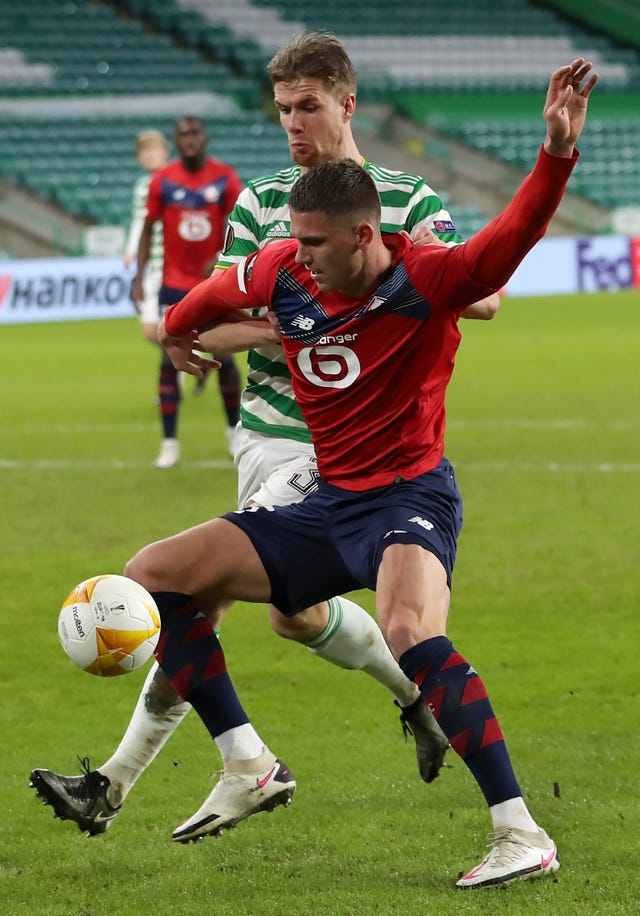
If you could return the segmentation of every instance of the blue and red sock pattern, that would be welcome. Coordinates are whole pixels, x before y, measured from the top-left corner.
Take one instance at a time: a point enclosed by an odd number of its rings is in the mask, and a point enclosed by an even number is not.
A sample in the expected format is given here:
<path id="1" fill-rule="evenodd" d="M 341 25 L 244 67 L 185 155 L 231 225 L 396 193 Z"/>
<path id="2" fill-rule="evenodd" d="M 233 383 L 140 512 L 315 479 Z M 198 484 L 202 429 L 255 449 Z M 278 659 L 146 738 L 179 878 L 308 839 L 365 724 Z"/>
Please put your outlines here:
<path id="1" fill-rule="evenodd" d="M 190 596 L 174 592 L 154 592 L 153 596 L 159 609 L 162 624 L 161 635 L 154 655 L 176 691 L 195 708 L 213 738 L 234 727 L 250 722 L 238 698 L 226 668 L 225 656 L 213 628 L 201 614 Z"/>
<path id="2" fill-rule="evenodd" d="M 441 636 L 423 641 L 404 653 L 399 661 L 400 667 L 419 687 L 422 695 L 453 747 L 473 774 L 490 806 L 522 794 L 513 770 L 501 729 L 481 678 L 469 663 L 456 651 L 448 638 Z"/>
<path id="3" fill-rule="evenodd" d="M 164 438 L 176 438 L 178 413 L 181 396 L 178 380 L 178 373 L 165 353 L 161 360 L 158 385 L 158 395 Z"/>

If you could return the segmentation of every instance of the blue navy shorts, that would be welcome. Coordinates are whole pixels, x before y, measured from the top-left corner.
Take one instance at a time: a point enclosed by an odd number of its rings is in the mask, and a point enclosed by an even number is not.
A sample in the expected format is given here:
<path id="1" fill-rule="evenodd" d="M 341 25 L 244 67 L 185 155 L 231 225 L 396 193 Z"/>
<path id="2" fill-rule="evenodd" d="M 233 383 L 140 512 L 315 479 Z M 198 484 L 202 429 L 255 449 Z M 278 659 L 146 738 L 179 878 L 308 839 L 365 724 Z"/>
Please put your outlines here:
<path id="1" fill-rule="evenodd" d="M 158 298 L 161 314 L 164 314 L 164 312 L 168 307 L 177 303 L 187 295 L 188 290 L 185 290 L 162 285 L 159 291 Z"/>
<path id="2" fill-rule="evenodd" d="M 362 492 L 347 491 L 321 481 L 317 492 L 296 504 L 238 511 L 223 516 L 247 534 L 261 559 L 271 584 L 271 602 L 285 615 L 292 616 L 312 605 L 340 594 L 364 587 L 375 590 L 378 570 L 384 550 L 392 543 L 419 544 L 437 557 L 445 568 L 449 587 L 455 561 L 458 537 L 462 524 L 462 502 L 452 466 L 444 458 L 436 468 L 412 480 L 399 479 L 391 485 Z"/>

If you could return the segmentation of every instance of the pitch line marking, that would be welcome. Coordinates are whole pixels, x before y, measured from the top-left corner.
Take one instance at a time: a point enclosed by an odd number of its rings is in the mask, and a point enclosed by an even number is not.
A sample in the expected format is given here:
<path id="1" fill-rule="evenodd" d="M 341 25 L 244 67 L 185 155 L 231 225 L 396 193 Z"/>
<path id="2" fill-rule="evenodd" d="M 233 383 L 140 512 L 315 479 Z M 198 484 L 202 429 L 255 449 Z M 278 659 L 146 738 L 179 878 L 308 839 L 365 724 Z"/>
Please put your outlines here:
<path id="1" fill-rule="evenodd" d="M 528 462 L 467 462 L 463 461 L 454 462 L 456 469 L 471 472 L 504 472 L 508 471 L 531 472 L 572 473 L 586 472 L 591 473 L 640 473 L 640 463 L 618 463 L 610 462 L 592 463 Z M 34 460 L 10 459 L 0 459 L 0 470 L 24 470 L 22 469 L 71 471 L 78 470 L 114 470 L 150 470 L 157 471 L 150 462 L 115 460 L 110 461 L 33 459 Z M 180 467 L 184 470 L 227 470 L 233 468 L 232 460 L 212 460 L 182 461 Z"/>
<path id="2" fill-rule="evenodd" d="M 578 419 L 520 419 L 516 418 L 504 419 L 462 419 L 449 416 L 447 422 L 448 428 L 525 429 L 542 430 L 546 429 L 555 430 L 597 429 L 623 430 L 636 428 L 639 421 L 631 419 L 606 420 Z M 157 422 L 148 422 L 67 424 L 46 424 L 30 423 L 23 426 L 0 427 L 12 435 L 71 435 L 97 433 L 124 432 L 141 432 L 156 431 Z M 190 427 L 214 431 L 213 425 L 208 422 L 189 419 Z"/>
<path id="3" fill-rule="evenodd" d="M 45 470 L 60 470 L 64 471 L 73 470 L 127 470 L 151 470 L 158 473 L 152 462 L 134 462 L 117 460 L 107 461 L 81 461 L 43 459 L 23 460 L 0 459 L 0 470 L 20 470 L 24 469 Z M 231 458 L 227 460 L 212 460 L 185 462 L 181 462 L 181 468 L 200 470 L 228 470 L 234 467 Z"/>

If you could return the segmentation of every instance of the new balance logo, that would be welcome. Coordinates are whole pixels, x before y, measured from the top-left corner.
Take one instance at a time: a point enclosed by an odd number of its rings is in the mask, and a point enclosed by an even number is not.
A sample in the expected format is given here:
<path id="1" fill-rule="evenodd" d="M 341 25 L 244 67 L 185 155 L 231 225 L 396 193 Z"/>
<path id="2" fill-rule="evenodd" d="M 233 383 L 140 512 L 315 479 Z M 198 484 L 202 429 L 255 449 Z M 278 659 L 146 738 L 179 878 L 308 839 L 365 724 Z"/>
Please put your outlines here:
<path id="1" fill-rule="evenodd" d="M 386 301 L 386 299 L 378 296 L 373 296 L 366 306 L 366 311 L 371 311 L 380 308 Z"/>
<path id="2" fill-rule="evenodd" d="M 427 530 L 433 530 L 434 526 L 430 521 L 426 520 L 419 516 L 415 516 L 411 518 L 410 517 L 409 521 L 417 524 Z"/>
<path id="3" fill-rule="evenodd" d="M 268 229 L 266 236 L 267 239 L 282 238 L 290 238 L 290 232 L 289 228 L 284 221 L 280 221 Z"/>
<path id="4" fill-rule="evenodd" d="M 315 320 L 309 317 L 303 315 L 299 315 L 290 322 L 293 326 L 306 331 L 311 330 L 315 324 Z"/>

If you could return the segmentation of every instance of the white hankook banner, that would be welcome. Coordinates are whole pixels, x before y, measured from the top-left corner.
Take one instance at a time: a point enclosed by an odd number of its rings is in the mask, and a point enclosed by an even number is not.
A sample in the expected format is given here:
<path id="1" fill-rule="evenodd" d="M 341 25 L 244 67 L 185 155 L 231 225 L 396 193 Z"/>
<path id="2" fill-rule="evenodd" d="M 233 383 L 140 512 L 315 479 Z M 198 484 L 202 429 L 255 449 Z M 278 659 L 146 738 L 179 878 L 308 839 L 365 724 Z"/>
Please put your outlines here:
<path id="1" fill-rule="evenodd" d="M 57 259 L 11 260 L 0 262 L 0 324 L 23 323 L 132 317 L 135 313 L 129 295 L 132 275 L 124 269 L 120 258 L 70 257 Z M 542 239 L 526 257 L 503 292 L 513 296 L 565 294 L 606 290 L 616 290 L 640 286 L 640 240 L 621 235 L 556 237 Z"/>
<path id="2" fill-rule="evenodd" d="M 0 262 L 0 324 L 25 323 L 130 317 L 136 313 L 129 297 L 132 276 L 124 268 L 120 258 L 107 258 L 67 257 L 63 258 L 25 260 L 9 260 Z"/>

